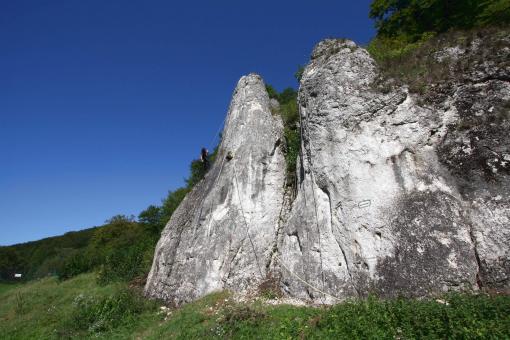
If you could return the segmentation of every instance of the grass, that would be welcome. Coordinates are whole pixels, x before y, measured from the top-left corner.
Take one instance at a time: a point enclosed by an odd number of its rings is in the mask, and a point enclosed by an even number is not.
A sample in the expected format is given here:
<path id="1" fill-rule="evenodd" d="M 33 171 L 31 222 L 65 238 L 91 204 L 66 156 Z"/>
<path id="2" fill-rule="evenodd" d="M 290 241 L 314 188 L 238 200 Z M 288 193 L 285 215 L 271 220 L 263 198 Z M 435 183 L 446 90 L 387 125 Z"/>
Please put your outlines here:
<path id="1" fill-rule="evenodd" d="M 20 284 L 10 283 L 0 283 L 0 299 L 2 295 L 10 290 L 14 289 L 20 286 Z"/>
<path id="2" fill-rule="evenodd" d="M 502 27 L 494 27 L 476 28 L 465 31 L 451 31 L 434 36 L 428 34 L 421 40 L 412 44 L 390 39 L 375 39 L 368 45 L 368 50 L 377 62 L 381 71 L 373 86 L 383 91 L 390 91 L 393 87 L 406 84 L 411 92 L 425 94 L 435 85 L 447 82 L 464 82 L 464 77 L 477 66 L 489 60 L 497 65 L 501 69 L 510 66 L 508 59 L 501 51 L 509 46 L 510 26 Z M 455 60 L 447 56 L 439 60 L 436 53 L 447 48 L 456 47 L 463 49 L 470 49 L 475 42 L 480 45 L 476 52 Z"/>
<path id="3" fill-rule="evenodd" d="M 465 339 L 486 338 L 501 339 L 510 337 L 510 296 L 469 295 L 451 295 L 444 297 L 444 301 L 399 299 L 393 300 L 382 300 L 374 298 L 347 302 L 331 307 L 299 307 L 287 305 L 268 305 L 263 299 L 244 303 L 236 303 L 227 292 L 214 293 L 178 309 L 161 309 L 161 304 L 141 299 L 139 293 L 128 288 L 126 284 L 96 285 L 95 274 L 84 274 L 63 282 L 50 278 L 14 286 L 0 285 L 0 328 L 3 339 L 103 338 L 108 339 L 279 339 L 385 339 L 442 338 Z M 23 302 L 20 308 L 20 294 Z"/>

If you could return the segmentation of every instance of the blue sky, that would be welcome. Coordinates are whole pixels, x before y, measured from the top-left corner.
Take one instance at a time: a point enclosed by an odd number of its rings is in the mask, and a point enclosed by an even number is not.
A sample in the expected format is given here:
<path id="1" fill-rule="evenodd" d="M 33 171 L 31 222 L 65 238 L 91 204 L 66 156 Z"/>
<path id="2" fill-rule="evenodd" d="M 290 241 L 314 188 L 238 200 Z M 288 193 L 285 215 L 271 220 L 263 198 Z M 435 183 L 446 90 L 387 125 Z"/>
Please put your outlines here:
<path id="1" fill-rule="evenodd" d="M 296 85 L 293 75 L 299 64 L 305 64 L 313 47 L 319 40 L 329 37 L 346 37 L 365 45 L 374 34 L 373 22 L 368 19 L 369 0 L 349 1 L 182 1 L 39 0 L 35 1 L 17 0 L 0 2 L 0 245 L 29 241 L 101 224 L 114 214 L 136 215 L 150 204 L 158 204 L 168 191 L 183 185 L 191 160 L 198 157 L 199 150 L 204 145 L 210 148 L 217 141 L 216 133 L 224 118 L 236 82 L 244 74 L 256 72 L 279 90 Z"/>

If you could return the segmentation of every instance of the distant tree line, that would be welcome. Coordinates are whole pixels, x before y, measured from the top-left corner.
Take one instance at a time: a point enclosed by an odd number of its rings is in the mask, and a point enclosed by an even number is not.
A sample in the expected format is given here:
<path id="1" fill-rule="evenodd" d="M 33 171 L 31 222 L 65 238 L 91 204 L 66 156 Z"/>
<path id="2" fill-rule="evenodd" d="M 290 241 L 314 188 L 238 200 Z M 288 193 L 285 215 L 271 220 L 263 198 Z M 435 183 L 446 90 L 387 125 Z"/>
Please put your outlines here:
<path id="1" fill-rule="evenodd" d="M 206 174 L 203 165 L 198 159 L 190 163 L 190 173 L 185 186 L 169 192 L 160 205 L 151 205 L 141 212 L 137 218 L 120 215 L 113 217 L 101 226 L 70 233 L 37 241 L 11 246 L 0 247 L 0 280 L 14 280 L 14 273 L 22 273 L 24 279 L 32 279 L 54 274 L 64 280 L 86 271 L 96 270 L 98 274 L 98 281 L 102 283 L 118 280 L 131 280 L 145 276 L 151 265 L 155 245 L 163 228 L 186 195 Z M 433 36 L 454 29 L 470 29 L 487 26 L 510 24 L 510 0 L 374 0 L 371 5 L 369 16 L 376 21 L 377 34 L 369 46 L 369 51 L 378 59 L 390 58 L 401 55 Z M 266 85 L 269 96 L 279 102 L 279 106 L 274 113 L 281 115 L 284 124 L 285 154 L 287 165 L 287 179 L 290 186 L 295 182 L 296 164 L 301 143 L 297 97 L 297 92 L 290 87 L 279 93 L 270 85 Z M 295 75 L 299 82 L 303 73 L 303 67 L 299 67 Z M 213 163 L 217 151 L 217 147 L 210 157 Z"/>
<path id="2" fill-rule="evenodd" d="M 150 268 L 155 246 L 162 230 L 187 193 L 205 176 L 205 170 L 200 160 L 193 160 L 190 165 L 190 175 L 185 181 L 185 186 L 169 192 L 160 205 L 151 205 L 140 213 L 138 217 L 121 215 L 115 216 L 106 221 L 104 225 L 79 231 L 67 233 L 63 235 L 11 246 L 0 247 L 0 281 L 13 281 L 15 273 L 21 273 L 24 281 L 49 276 L 56 276 L 64 280 L 85 272 L 96 270 L 99 283 L 106 283 L 114 281 L 128 281 L 146 276 Z M 217 147 L 209 158 L 212 163 L 216 154 Z"/>
<path id="3" fill-rule="evenodd" d="M 138 217 L 121 215 L 114 216 L 106 221 L 104 225 L 41 240 L 10 246 L 0 247 L 0 281 L 13 281 L 15 272 L 23 274 L 23 281 L 49 276 L 57 276 L 60 280 L 65 280 L 85 272 L 96 271 L 98 283 L 105 284 L 115 281 L 143 280 L 151 267 L 155 246 L 163 229 L 188 192 L 205 176 L 206 171 L 201 160 L 193 160 L 190 165 L 190 172 L 184 186 L 169 192 L 159 205 L 151 205 L 141 212 Z M 286 152 L 289 174 L 294 174 L 299 145 L 299 126 L 297 110 L 297 93 L 293 88 L 288 88 L 279 93 L 268 85 L 269 95 L 280 103 L 278 112 L 282 117 L 285 126 Z M 210 156 L 210 164 L 214 162 L 218 150 L 217 146 Z"/>

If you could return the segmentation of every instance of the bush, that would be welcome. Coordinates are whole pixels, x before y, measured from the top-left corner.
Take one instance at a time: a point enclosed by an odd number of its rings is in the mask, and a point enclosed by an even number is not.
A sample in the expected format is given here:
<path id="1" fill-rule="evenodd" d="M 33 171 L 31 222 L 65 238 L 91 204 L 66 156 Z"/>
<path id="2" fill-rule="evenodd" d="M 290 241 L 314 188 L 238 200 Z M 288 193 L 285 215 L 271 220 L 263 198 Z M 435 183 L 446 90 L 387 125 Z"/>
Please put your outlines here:
<path id="1" fill-rule="evenodd" d="M 267 84 L 266 85 L 266 90 L 270 99 L 278 99 L 278 93 L 271 85 Z"/>
<path id="2" fill-rule="evenodd" d="M 73 302 L 73 309 L 68 319 L 64 321 L 64 331 L 85 331 L 92 334 L 96 334 L 112 330 L 121 325 L 128 323 L 145 310 L 150 307 L 150 303 L 146 302 L 141 296 L 126 288 L 120 288 L 110 296 L 100 297 L 82 294 L 76 296 Z"/>
<path id="3" fill-rule="evenodd" d="M 463 78 L 473 68 L 490 60 L 502 68 L 508 67 L 510 63 L 500 51 L 509 46 L 506 38 L 510 32 L 510 27 L 488 28 L 478 28 L 466 31 L 452 31 L 434 36 L 427 36 L 421 41 L 407 45 L 404 40 L 378 37 L 370 43 L 368 50 L 378 63 L 380 72 L 378 77 L 373 85 L 383 91 L 391 90 L 395 86 L 406 84 L 411 92 L 424 94 L 436 84 L 459 81 L 464 82 Z M 461 58 L 452 58 L 446 57 L 438 60 L 437 53 L 456 46 L 462 50 L 471 50 L 474 40 L 479 42 L 477 53 L 471 53 Z"/>
<path id="4" fill-rule="evenodd" d="M 138 217 L 139 223 L 143 225 L 147 232 L 154 235 L 159 236 L 160 233 L 164 226 L 164 224 L 162 221 L 162 217 L 163 211 L 162 207 L 159 207 L 154 205 L 150 205 L 149 207 L 140 213 Z"/>
<path id="5" fill-rule="evenodd" d="M 294 76 L 298 83 L 300 83 L 301 79 L 303 75 L 304 70 L 304 66 L 300 65 L 299 65 L 297 70 L 294 74 Z"/>
<path id="6" fill-rule="evenodd" d="M 117 249 L 107 256 L 104 262 L 100 267 L 97 278 L 98 283 L 102 285 L 117 281 L 130 281 L 137 277 L 142 277 L 149 272 L 152 258 L 147 259 L 147 254 L 148 250 L 152 254 L 154 250 L 154 246 L 155 242 L 141 240 L 140 243 L 130 247 Z"/>
<path id="7" fill-rule="evenodd" d="M 494 0 L 487 3 L 486 1 L 487 5 L 482 12 L 478 15 L 477 20 L 477 25 L 483 26 L 492 25 L 504 25 L 510 23 L 510 2 L 507 0 Z"/>
<path id="8" fill-rule="evenodd" d="M 490 26 L 510 25 L 510 2 L 506 0 L 473 0 L 455 1 L 433 0 L 424 1 L 420 0 L 399 1 L 395 0 L 374 0 L 371 5 L 369 16 L 376 21 L 377 35 L 369 45 L 369 50 L 376 60 L 381 60 L 400 57 L 406 54 L 437 34 L 455 30 L 466 30 Z"/>
<path id="9" fill-rule="evenodd" d="M 282 118 L 284 126 L 285 148 L 285 154 L 287 174 L 287 182 L 289 186 L 293 187 L 295 183 L 297 157 L 299 156 L 301 139 L 299 120 L 299 111 L 297 103 L 297 92 L 291 88 L 287 88 L 278 94 L 271 85 L 266 85 L 270 97 L 277 99 L 280 105 L 278 112 Z"/>
<path id="10" fill-rule="evenodd" d="M 311 331 L 312 338 L 330 337 L 355 338 L 413 339 L 420 338 L 443 339 L 449 338 L 462 339 L 489 338 L 499 339 L 507 337 L 510 331 L 510 300 L 506 296 L 494 297 L 482 295 L 451 294 L 440 300 L 413 300 L 407 299 L 383 300 L 371 297 L 366 300 L 339 304 L 327 310 L 315 321 Z"/>
<path id="11" fill-rule="evenodd" d="M 507 0 L 471 0 L 455 1 L 433 0 L 410 0 L 406 1 L 390 0 L 375 0 L 371 3 L 369 16 L 376 20 L 377 33 L 378 37 L 385 37 L 403 39 L 410 43 L 420 40 L 425 32 L 441 33 L 453 29 L 469 29 L 485 25 L 510 24 L 510 6 Z"/>
<path id="12" fill-rule="evenodd" d="M 90 262 L 86 256 L 83 251 L 77 251 L 72 255 L 65 261 L 62 269 L 56 273 L 59 280 L 66 280 L 76 276 L 82 273 L 88 272 L 91 268 Z"/>
<path id="13" fill-rule="evenodd" d="M 432 32 L 428 32 L 421 35 L 421 37 L 416 41 L 412 43 L 408 42 L 407 39 L 400 37 L 394 37 L 392 38 L 383 36 L 379 36 L 373 39 L 369 44 L 367 48 L 368 51 L 374 59 L 380 62 L 385 62 L 389 60 L 400 60 L 414 50 L 421 46 L 436 34 Z"/>
<path id="14" fill-rule="evenodd" d="M 185 188 L 180 188 L 174 191 L 169 191 L 167 197 L 163 200 L 161 210 L 161 217 L 160 224 L 163 228 L 170 219 L 172 215 L 184 198 L 189 191 L 189 189 Z"/>

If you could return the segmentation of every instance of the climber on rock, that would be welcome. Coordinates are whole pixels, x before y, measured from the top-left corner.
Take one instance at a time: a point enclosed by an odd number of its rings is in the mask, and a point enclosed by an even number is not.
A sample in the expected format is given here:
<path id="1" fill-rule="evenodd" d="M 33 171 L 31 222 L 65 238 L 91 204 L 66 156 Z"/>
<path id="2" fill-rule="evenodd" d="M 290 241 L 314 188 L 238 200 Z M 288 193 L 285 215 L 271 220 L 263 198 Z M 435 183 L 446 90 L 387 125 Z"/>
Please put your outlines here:
<path id="1" fill-rule="evenodd" d="M 209 167 L 209 161 L 208 157 L 209 155 L 208 151 L 204 146 L 201 150 L 201 157 L 200 157 L 202 164 L 203 162 L 204 170 L 206 170 L 207 171 Z"/>

